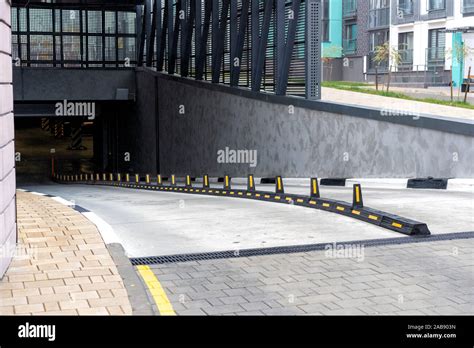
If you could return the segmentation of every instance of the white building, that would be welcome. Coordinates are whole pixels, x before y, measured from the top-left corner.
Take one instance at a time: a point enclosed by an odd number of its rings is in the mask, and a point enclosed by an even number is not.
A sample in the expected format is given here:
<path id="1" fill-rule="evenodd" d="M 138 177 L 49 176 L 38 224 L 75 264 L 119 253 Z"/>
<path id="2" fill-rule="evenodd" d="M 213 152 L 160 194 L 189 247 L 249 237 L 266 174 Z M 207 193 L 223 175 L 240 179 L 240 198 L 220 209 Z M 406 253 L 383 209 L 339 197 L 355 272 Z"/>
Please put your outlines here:
<path id="1" fill-rule="evenodd" d="M 474 72 L 473 55 L 474 51 L 464 59 L 464 64 L 460 58 L 462 41 L 468 47 L 474 48 L 474 0 L 392 0 L 392 9 L 390 33 L 390 43 L 392 47 L 397 47 L 402 57 L 402 61 L 396 69 L 400 72 L 398 78 L 403 79 L 410 84 L 417 84 L 424 83 L 430 85 L 441 85 L 448 84 L 452 79 L 457 84 L 466 76 L 468 68 L 472 65 Z"/>

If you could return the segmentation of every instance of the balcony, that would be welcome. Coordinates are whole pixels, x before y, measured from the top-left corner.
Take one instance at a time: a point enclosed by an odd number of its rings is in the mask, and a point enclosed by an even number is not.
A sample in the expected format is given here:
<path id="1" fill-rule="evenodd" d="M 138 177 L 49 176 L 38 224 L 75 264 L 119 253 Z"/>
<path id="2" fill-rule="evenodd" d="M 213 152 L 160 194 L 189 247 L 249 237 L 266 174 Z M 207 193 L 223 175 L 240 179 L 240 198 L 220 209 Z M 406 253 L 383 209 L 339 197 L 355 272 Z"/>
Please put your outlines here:
<path id="1" fill-rule="evenodd" d="M 357 39 L 344 39 L 343 42 L 343 51 L 344 55 L 352 55 L 356 53 L 357 51 Z"/>
<path id="2" fill-rule="evenodd" d="M 343 17 L 346 18 L 352 18 L 356 16 L 357 14 L 357 0 L 344 0 L 343 5 Z"/>
<path id="3" fill-rule="evenodd" d="M 465 14 L 474 14 L 474 0 L 464 0 L 462 6 L 462 13 Z"/>
<path id="4" fill-rule="evenodd" d="M 446 51 L 445 47 L 432 47 L 426 49 L 426 56 L 427 66 L 431 67 L 436 66 L 444 66 L 445 62 L 446 55 Z"/>
<path id="5" fill-rule="evenodd" d="M 388 7 L 386 8 L 373 9 L 369 11 L 369 29 L 374 29 L 384 27 L 388 27 L 390 24 L 390 8 Z"/>

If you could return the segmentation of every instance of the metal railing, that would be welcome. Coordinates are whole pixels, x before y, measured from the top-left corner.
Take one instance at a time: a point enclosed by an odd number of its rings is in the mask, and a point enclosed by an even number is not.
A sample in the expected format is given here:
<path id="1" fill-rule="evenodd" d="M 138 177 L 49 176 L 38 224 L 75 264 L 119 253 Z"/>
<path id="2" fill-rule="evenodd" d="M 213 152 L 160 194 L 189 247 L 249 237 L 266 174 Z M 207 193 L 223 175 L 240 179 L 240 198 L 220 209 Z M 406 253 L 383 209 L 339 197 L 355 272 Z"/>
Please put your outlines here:
<path id="1" fill-rule="evenodd" d="M 344 0 L 343 5 L 343 17 L 352 17 L 356 15 L 357 13 L 357 0 Z"/>
<path id="2" fill-rule="evenodd" d="M 390 25 L 390 8 L 388 7 L 386 8 L 382 8 L 369 10 L 369 29 L 372 29 L 381 27 L 385 27 Z"/>
<path id="3" fill-rule="evenodd" d="M 346 54 L 355 54 L 357 50 L 357 39 L 344 39 L 343 42 L 343 53 Z"/>

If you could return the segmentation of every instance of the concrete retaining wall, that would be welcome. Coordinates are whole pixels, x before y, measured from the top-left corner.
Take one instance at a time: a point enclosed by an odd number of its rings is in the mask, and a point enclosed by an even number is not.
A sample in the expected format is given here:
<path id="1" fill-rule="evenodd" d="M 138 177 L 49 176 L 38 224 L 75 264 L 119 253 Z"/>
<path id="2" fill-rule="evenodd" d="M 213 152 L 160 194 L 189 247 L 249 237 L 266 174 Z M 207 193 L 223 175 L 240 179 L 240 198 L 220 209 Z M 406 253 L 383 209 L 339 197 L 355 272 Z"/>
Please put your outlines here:
<path id="1" fill-rule="evenodd" d="M 3 276 L 11 260 L 11 252 L 15 246 L 17 237 L 16 231 L 15 181 L 14 158 L 14 150 L 13 103 L 11 57 L 11 45 L 10 4 L 10 0 L 0 2 L 0 278 Z"/>
<path id="2" fill-rule="evenodd" d="M 154 151 L 158 150 L 160 159 L 159 170 L 162 174 L 192 175 L 199 176 L 203 174 L 241 176 L 251 173 L 261 176 L 271 176 L 279 174 L 288 177 L 306 177 L 310 176 L 327 177 L 473 177 L 473 123 L 424 116 L 418 119 L 405 116 L 395 117 L 382 115 L 379 110 L 353 107 L 328 103 L 310 102 L 297 98 L 271 96 L 169 76 L 140 68 L 137 79 L 138 105 L 135 123 L 141 128 L 140 139 L 141 147 L 137 154 L 135 166 L 136 171 L 155 173 Z M 248 163 L 218 163 L 218 150 L 257 150 L 257 166 L 252 168 Z M 158 93 L 158 111 L 153 101 L 153 79 L 157 79 Z M 159 143 L 153 134 L 156 114 L 159 120 Z"/>

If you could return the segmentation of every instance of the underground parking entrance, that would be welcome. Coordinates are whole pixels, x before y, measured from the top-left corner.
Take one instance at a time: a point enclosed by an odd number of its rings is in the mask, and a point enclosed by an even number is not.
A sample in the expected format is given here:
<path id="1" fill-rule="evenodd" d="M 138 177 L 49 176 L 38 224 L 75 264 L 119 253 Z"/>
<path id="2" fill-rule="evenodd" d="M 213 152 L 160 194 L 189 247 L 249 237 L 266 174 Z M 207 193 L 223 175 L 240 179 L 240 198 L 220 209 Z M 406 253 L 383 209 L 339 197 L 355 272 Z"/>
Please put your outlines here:
<path id="1" fill-rule="evenodd" d="M 80 117 L 16 117 L 15 122 L 15 131 L 16 147 L 15 154 L 17 177 L 18 184 L 26 183 L 47 182 L 55 171 L 65 169 L 72 169 L 93 170 L 97 163 L 94 153 L 94 141 L 96 129 L 96 122 Z"/>

